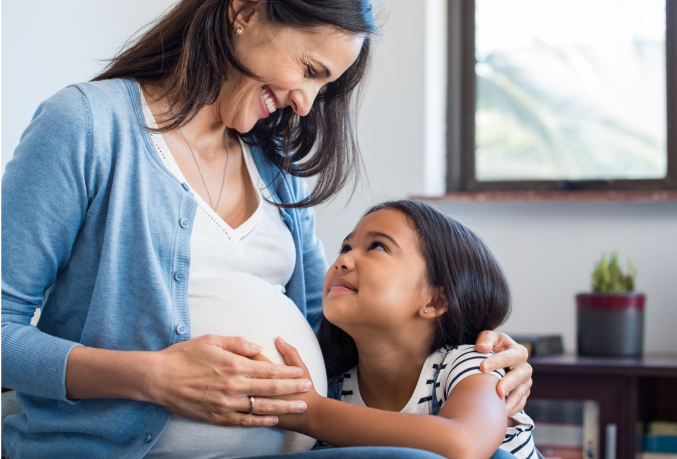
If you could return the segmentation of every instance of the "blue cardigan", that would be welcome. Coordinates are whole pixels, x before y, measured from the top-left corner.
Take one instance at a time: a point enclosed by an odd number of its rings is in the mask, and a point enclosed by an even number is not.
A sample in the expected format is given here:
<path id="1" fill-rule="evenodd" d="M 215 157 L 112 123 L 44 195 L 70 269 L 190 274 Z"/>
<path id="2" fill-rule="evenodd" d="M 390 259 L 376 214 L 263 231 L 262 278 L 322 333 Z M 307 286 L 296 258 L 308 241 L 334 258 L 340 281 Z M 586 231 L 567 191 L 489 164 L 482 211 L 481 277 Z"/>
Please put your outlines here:
<path id="1" fill-rule="evenodd" d="M 71 401 L 66 398 L 65 373 L 68 354 L 75 345 L 118 350 L 160 350 L 191 337 L 187 296 L 191 232 L 197 205 L 186 183 L 181 183 L 163 166 L 145 126 L 137 83 L 128 79 L 71 85 L 41 104 L 25 132 L 2 180 L 2 385 L 16 390 L 24 413 L 10 417 L 2 424 L 3 443 L 11 458 L 66 457 L 143 457 L 164 430 L 171 413 L 154 404 L 113 399 Z M 322 311 L 323 278 L 327 267 L 321 242 L 315 236 L 315 220 L 312 208 L 281 210 L 281 216 L 293 235 L 296 249 L 296 264 L 286 292 L 317 332 Z M 293 203 L 309 195 L 304 180 L 285 175 L 256 148 L 251 148 L 257 167 L 278 203 Z M 36 307 L 43 309 L 37 328 L 29 325 Z"/>

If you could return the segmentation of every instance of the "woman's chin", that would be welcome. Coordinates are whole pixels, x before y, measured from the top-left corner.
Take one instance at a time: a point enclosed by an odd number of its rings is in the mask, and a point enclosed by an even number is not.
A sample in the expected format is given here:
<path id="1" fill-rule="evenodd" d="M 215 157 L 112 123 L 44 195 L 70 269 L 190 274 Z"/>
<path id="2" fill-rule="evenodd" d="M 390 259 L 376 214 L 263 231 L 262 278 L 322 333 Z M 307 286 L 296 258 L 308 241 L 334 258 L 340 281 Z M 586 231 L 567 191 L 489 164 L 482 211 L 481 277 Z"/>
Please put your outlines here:
<path id="1" fill-rule="evenodd" d="M 257 118 L 259 119 L 248 120 L 244 122 L 234 122 L 232 127 L 230 128 L 235 130 L 239 133 L 246 133 L 251 131 L 262 118 Z"/>

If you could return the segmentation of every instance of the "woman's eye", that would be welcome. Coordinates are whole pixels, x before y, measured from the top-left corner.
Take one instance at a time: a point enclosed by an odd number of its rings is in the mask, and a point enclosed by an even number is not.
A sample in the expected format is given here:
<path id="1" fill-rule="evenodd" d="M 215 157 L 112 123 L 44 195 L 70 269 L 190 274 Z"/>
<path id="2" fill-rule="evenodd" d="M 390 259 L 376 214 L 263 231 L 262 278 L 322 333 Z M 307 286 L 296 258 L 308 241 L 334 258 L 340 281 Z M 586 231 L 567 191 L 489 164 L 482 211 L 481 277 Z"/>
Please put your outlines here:
<path id="1" fill-rule="evenodd" d="M 339 253 L 339 254 L 343 254 L 349 252 L 351 249 L 352 248 L 348 245 L 343 245 L 340 250 Z"/>
<path id="2" fill-rule="evenodd" d="M 307 65 L 307 69 L 308 73 L 310 79 L 314 79 L 315 78 L 315 74 L 312 69 L 309 65 Z"/>

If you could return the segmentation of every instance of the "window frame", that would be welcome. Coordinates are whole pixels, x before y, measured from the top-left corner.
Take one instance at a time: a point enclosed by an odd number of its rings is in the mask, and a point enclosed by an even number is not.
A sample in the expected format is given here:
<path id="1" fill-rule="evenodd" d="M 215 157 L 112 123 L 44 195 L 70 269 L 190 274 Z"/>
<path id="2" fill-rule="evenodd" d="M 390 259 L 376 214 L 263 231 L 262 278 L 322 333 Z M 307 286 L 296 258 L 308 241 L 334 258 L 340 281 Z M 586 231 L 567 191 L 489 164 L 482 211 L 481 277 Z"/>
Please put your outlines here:
<path id="1" fill-rule="evenodd" d="M 677 83 L 670 86 L 669 81 L 677 82 L 677 0 L 666 0 L 666 90 L 667 138 L 667 166 L 666 177 L 662 179 L 559 180 L 487 181 L 478 181 L 475 177 L 475 104 L 476 94 L 475 71 L 475 0 L 448 0 L 448 55 L 447 122 L 447 174 L 446 183 L 447 193 L 470 192 L 530 191 L 539 192 L 568 191 L 654 191 L 677 190 Z"/>

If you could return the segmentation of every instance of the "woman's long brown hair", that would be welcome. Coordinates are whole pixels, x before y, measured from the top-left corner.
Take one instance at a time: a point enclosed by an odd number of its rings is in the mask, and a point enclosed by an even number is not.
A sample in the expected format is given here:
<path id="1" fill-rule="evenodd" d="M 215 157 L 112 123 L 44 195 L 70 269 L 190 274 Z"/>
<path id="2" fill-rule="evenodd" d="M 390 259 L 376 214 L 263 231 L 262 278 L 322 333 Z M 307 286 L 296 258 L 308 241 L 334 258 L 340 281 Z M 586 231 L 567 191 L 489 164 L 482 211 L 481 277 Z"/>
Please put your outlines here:
<path id="1" fill-rule="evenodd" d="M 326 84 L 320 91 L 308 115 L 300 118 L 290 107 L 278 110 L 256 124 L 251 132 L 240 134 L 248 143 L 259 146 L 267 157 L 281 168 L 282 173 L 303 177 L 316 176 L 315 186 L 308 198 L 281 207 L 305 207 L 322 203 L 336 195 L 352 179 L 354 185 L 361 161 L 356 129 L 357 86 L 366 78 L 370 60 L 371 36 L 377 29 L 370 0 L 260 0 L 245 2 L 238 12 L 255 11 L 273 27 L 292 27 L 306 29 L 329 25 L 350 33 L 365 34 L 365 39 L 356 61 L 334 82 Z M 192 120 L 202 108 L 216 102 L 224 81 L 237 72 L 254 79 L 259 78 L 243 65 L 236 53 L 234 28 L 228 17 L 228 9 L 232 0 L 182 0 L 121 53 L 112 59 L 106 69 L 91 81 L 119 78 L 135 79 L 143 84 L 150 83 L 160 87 L 160 98 L 166 100 L 169 108 L 162 116 L 167 122 L 157 131 L 164 132 L 176 130 Z"/>

